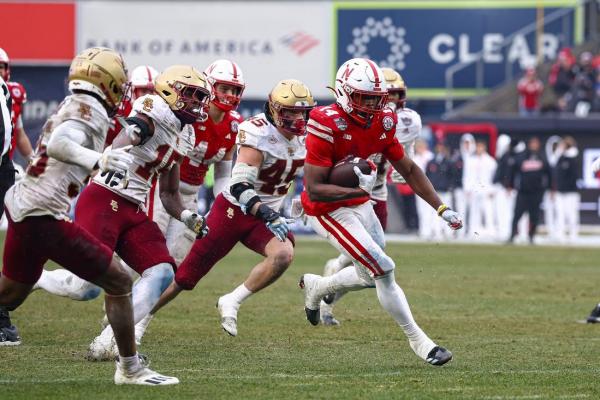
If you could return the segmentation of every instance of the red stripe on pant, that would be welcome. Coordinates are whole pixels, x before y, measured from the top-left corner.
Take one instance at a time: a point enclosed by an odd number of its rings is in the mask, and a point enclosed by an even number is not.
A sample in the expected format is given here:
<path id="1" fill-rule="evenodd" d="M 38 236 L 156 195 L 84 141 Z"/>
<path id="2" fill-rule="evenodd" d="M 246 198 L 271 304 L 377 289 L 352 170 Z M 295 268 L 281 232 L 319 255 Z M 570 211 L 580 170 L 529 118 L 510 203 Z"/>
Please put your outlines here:
<path id="1" fill-rule="evenodd" d="M 374 274 L 377 275 L 377 271 L 359 254 L 331 227 L 324 220 L 323 216 L 316 216 L 321 225 L 332 235 L 333 235 L 340 245 L 353 257 L 368 269 Z"/>
<path id="2" fill-rule="evenodd" d="M 371 262 L 374 267 L 376 271 L 375 275 L 383 275 L 385 274 L 383 270 L 379 265 L 375 259 L 362 245 L 359 241 L 355 238 L 337 221 L 329 215 L 323 216 L 338 230 L 339 230 L 341 234 L 361 252 Z"/>
<path id="3" fill-rule="evenodd" d="M 153 220 L 155 197 L 155 192 L 157 188 L 159 182 L 155 181 L 154 182 L 151 187 L 148 198 L 148 202 L 147 213 L 150 220 Z"/>

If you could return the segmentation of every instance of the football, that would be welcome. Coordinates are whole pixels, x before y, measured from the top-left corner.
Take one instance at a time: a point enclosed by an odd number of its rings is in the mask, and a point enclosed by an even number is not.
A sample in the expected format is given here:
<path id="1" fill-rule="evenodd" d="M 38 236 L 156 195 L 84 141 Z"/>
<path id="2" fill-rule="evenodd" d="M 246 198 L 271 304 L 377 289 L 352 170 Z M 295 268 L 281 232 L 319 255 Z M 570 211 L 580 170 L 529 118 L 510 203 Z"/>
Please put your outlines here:
<path id="1" fill-rule="evenodd" d="M 371 173 L 372 169 L 371 163 L 364 159 L 357 157 L 347 157 L 334 165 L 330 172 L 329 179 L 328 178 L 329 183 L 334 185 L 351 188 L 358 187 L 359 182 L 357 176 L 354 171 L 354 167 L 357 166 L 365 174 Z"/>

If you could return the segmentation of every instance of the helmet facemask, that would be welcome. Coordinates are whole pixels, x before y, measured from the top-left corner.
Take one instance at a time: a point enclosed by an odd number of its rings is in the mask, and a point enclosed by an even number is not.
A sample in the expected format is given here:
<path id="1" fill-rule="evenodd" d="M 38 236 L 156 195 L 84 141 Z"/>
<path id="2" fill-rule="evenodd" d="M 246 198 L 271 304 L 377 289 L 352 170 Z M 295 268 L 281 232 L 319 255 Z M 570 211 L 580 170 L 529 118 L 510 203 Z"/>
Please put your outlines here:
<path id="1" fill-rule="evenodd" d="M 388 92 L 369 92 L 357 90 L 347 86 L 343 88 L 347 92 L 352 112 L 348 115 L 360 124 L 369 124 L 372 119 L 381 112 L 387 103 Z"/>
<path id="2" fill-rule="evenodd" d="M 280 103 L 269 101 L 269 108 L 273 123 L 278 129 L 286 133 L 298 136 L 302 136 L 306 135 L 306 127 L 310 111 L 315 106 L 303 105 L 293 106 L 293 107 L 281 105 Z"/>
<path id="3" fill-rule="evenodd" d="M 216 107 L 224 111 L 229 111 L 237 109 L 241 101 L 242 94 L 244 90 L 244 85 L 223 81 L 216 81 L 213 85 L 213 92 L 214 98 L 212 102 Z M 233 90 L 233 94 L 225 93 L 218 90 L 223 88 L 223 86 L 228 86 Z"/>
<path id="4" fill-rule="evenodd" d="M 177 95 L 177 101 L 175 105 L 177 109 L 173 111 L 183 124 L 189 124 L 196 121 L 205 122 L 208 116 L 205 110 L 212 96 L 205 88 L 196 86 L 188 85 L 178 81 L 175 81 L 171 87 Z"/>

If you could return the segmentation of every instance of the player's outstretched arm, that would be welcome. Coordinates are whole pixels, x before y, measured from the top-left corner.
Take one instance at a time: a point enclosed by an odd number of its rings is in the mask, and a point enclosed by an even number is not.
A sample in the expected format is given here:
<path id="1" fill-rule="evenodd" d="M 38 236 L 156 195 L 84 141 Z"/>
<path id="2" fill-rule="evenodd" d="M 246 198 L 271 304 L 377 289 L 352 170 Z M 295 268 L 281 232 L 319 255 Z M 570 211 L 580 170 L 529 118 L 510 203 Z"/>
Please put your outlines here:
<path id="1" fill-rule="evenodd" d="M 217 162 L 214 166 L 214 177 L 213 194 L 215 197 L 226 189 L 229 184 L 232 172 L 233 154 L 235 150 L 235 146 L 233 146 L 225 155 L 221 161 Z"/>
<path id="2" fill-rule="evenodd" d="M 161 173 L 159 180 L 159 193 L 160 199 L 165 209 L 170 215 L 184 223 L 187 227 L 195 233 L 198 238 L 202 238 L 208 234 L 208 228 L 204 217 L 200 215 L 194 210 L 189 210 L 184 207 L 179 190 L 179 183 L 180 179 L 179 170 L 179 164 L 175 164 L 171 169 Z"/>
<path id="3" fill-rule="evenodd" d="M 123 128 L 115 138 L 112 143 L 112 148 L 116 149 L 130 145 L 137 145 L 142 144 L 151 138 L 154 133 L 154 123 L 152 119 L 146 115 L 138 113 L 134 116 L 119 120 Z"/>
<path id="4" fill-rule="evenodd" d="M 315 201 L 330 202 L 354 198 L 363 197 L 368 194 L 364 190 L 359 187 L 355 188 L 347 188 L 327 183 L 331 167 L 323 167 L 307 163 L 306 163 L 304 167 L 305 188 L 311 201 Z"/>

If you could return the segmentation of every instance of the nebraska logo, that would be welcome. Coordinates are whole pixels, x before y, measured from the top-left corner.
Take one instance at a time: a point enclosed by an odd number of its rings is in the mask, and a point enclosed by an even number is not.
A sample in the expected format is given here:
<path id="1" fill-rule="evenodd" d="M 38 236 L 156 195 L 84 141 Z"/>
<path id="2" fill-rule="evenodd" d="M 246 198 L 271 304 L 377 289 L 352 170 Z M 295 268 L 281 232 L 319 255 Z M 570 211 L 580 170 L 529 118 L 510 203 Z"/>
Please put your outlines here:
<path id="1" fill-rule="evenodd" d="M 304 32 L 300 31 L 285 36 L 281 38 L 281 42 L 287 47 L 289 48 L 299 56 L 303 55 L 311 49 L 317 46 L 320 42 L 318 39 Z"/>

